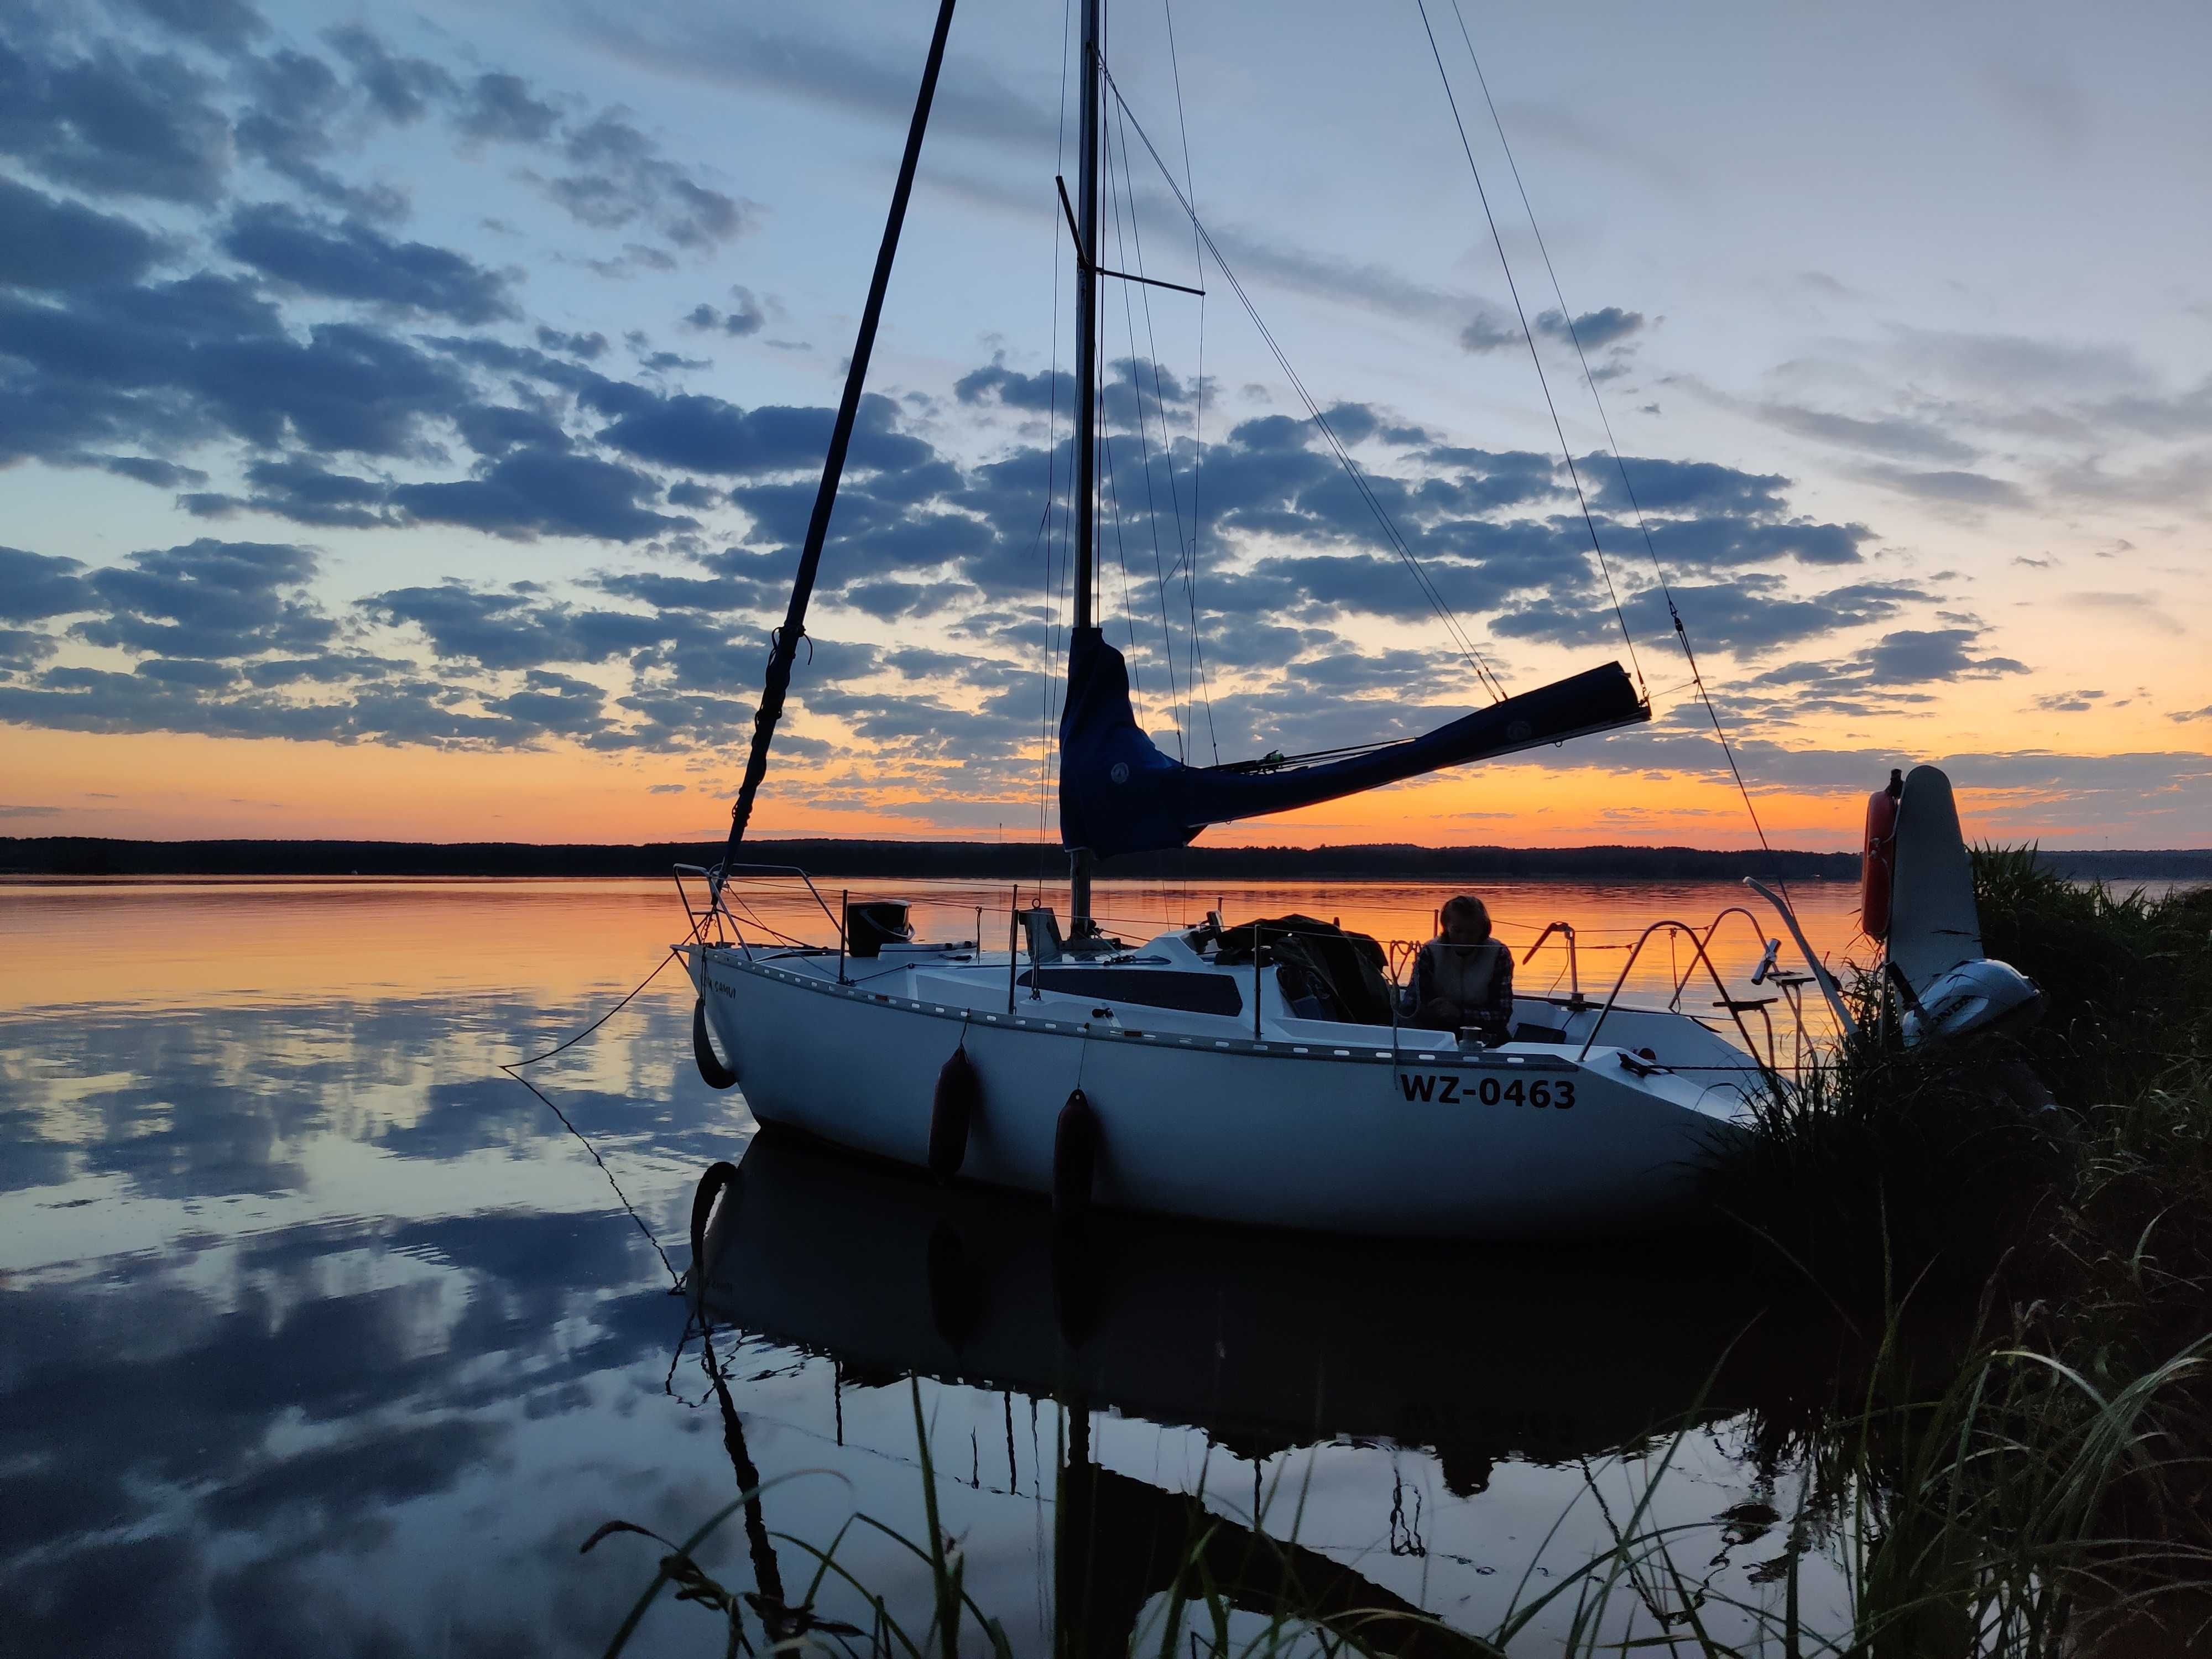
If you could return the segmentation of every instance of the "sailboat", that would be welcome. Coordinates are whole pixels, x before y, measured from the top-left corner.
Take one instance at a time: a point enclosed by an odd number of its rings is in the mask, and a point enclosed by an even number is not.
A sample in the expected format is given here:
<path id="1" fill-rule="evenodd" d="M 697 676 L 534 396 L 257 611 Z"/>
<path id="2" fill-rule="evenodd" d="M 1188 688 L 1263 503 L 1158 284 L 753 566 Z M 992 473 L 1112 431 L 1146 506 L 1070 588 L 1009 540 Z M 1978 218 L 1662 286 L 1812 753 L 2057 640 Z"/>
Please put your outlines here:
<path id="1" fill-rule="evenodd" d="M 1199 767 L 1163 753 L 1132 714 L 1127 665 L 1096 617 L 1100 283 L 1153 280 L 1102 268 L 1098 255 L 1103 0 L 1081 0 L 1079 177 L 1065 213 L 1077 246 L 1073 617 L 1060 730 L 1060 830 L 1069 860 L 1067 924 L 1042 906 L 1009 914 L 1006 951 L 985 951 L 982 939 L 917 940 L 903 902 L 877 900 L 825 911 L 838 943 L 813 946 L 748 933 L 727 901 L 746 879 L 805 873 L 744 864 L 741 845 L 790 682 L 950 27 L 953 3 L 943 1 L 785 625 L 777 632 L 724 860 L 680 872 L 706 884 L 680 951 L 696 989 L 693 1051 L 708 1082 L 742 1089 L 757 1121 L 959 1180 L 1041 1194 L 1074 1215 L 1095 1204 L 1209 1220 L 1352 1234 L 1508 1239 L 1628 1234 L 1665 1224 L 1695 1205 L 1700 1161 L 1748 1126 L 1756 1098 L 1784 1086 L 1771 1036 L 1763 1056 L 1743 1017 L 1771 1000 L 1732 994 L 1688 927 L 1711 1012 L 1623 1000 L 1634 951 L 1610 997 L 1520 997 L 1506 1035 L 1405 1028 L 1375 942 L 1300 916 L 1232 925 L 1219 915 L 1138 942 L 1112 937 L 1093 912 L 1093 873 L 1103 860 L 1186 845 L 1207 826 L 1264 816 L 1650 720 L 1650 702 L 1617 661 L 1496 702 L 1421 736 L 1346 752 Z M 1769 893 L 1806 963 L 1786 985 L 1815 985 L 1844 1024 L 1850 1016 L 1779 895 Z"/>

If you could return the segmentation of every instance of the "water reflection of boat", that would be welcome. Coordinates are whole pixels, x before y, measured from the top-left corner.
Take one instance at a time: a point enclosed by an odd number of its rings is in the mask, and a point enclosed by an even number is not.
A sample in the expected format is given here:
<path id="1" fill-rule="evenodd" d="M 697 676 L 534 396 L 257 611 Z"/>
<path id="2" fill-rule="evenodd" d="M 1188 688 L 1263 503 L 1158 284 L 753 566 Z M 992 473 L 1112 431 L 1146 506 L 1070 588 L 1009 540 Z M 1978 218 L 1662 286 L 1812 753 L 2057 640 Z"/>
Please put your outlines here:
<path id="1" fill-rule="evenodd" d="M 1652 1266 L 1653 1258 L 1353 1242 L 1100 1215 L 1077 1236 L 1057 1229 L 1042 1202 L 961 1184 L 943 1187 L 771 1131 L 757 1137 L 704 1231 L 705 1309 L 716 1322 L 835 1359 L 847 1378 L 876 1382 L 915 1375 L 1047 1397 L 1079 1396 L 1130 1417 L 1200 1429 L 1223 1448 L 1251 1458 L 1329 1438 L 1380 1439 L 1434 1450 L 1455 1492 L 1480 1491 L 1497 1461 L 1512 1455 L 1547 1462 L 1607 1452 L 1682 1423 L 1741 1410 L 1788 1340 L 1736 1303 Z"/>

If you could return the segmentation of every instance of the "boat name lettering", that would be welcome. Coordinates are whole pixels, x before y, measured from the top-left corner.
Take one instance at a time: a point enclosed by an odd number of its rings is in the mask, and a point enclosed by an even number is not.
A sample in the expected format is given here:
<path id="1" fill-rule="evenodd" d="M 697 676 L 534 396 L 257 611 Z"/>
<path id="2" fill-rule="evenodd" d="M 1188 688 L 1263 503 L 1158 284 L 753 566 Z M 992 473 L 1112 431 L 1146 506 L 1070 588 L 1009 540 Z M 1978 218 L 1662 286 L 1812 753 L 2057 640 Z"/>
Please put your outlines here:
<path id="1" fill-rule="evenodd" d="M 1562 1109 L 1572 1109 L 1576 1103 L 1576 1085 L 1573 1080 L 1513 1078 L 1504 1081 L 1495 1075 L 1486 1075 L 1462 1091 L 1465 1079 L 1455 1075 L 1400 1071 L 1398 1079 L 1406 1101 L 1451 1104 L 1474 1100 L 1484 1105 L 1510 1104 Z"/>

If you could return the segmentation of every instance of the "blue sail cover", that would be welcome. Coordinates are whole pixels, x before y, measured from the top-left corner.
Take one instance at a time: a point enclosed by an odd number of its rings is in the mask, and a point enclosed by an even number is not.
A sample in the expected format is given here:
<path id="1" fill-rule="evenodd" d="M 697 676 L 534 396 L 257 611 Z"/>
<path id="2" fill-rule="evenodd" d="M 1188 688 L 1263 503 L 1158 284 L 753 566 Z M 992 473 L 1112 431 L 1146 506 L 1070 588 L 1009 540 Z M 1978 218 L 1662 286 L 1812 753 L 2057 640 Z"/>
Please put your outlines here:
<path id="1" fill-rule="evenodd" d="M 1103 857 L 1182 847 L 1210 824 L 1284 811 L 1456 765 L 1649 720 L 1650 712 L 1617 661 L 1508 699 L 1419 736 L 1340 759 L 1271 768 L 1188 766 L 1162 753 L 1133 717 L 1125 660 L 1096 628 L 1076 630 L 1071 643 L 1066 699 L 1061 721 L 1060 817 L 1063 843 Z"/>

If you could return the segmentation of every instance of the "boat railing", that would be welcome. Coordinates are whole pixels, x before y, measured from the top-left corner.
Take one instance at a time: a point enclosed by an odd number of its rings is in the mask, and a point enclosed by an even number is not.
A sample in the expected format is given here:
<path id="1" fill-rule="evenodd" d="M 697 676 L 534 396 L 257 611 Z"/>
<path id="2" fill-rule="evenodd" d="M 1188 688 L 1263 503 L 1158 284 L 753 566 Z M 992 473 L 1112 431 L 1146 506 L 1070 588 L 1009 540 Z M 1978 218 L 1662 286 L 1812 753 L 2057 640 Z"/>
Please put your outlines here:
<path id="1" fill-rule="evenodd" d="M 1533 960 L 1540 949 L 1556 933 L 1564 937 L 1570 988 L 1568 1008 L 1577 1011 L 1588 1005 L 1581 992 L 1579 982 L 1577 936 L 1576 927 L 1563 921 L 1555 921 L 1547 926 L 1522 957 L 1522 966 Z"/>
<path id="2" fill-rule="evenodd" d="M 1644 947 L 1661 933 L 1686 938 L 1694 953 L 1691 971 L 1701 963 L 1706 969 L 1717 994 L 1715 1007 L 1728 1013 L 1741 1038 L 1744 1050 L 1772 1085 L 1780 1085 L 1774 1034 L 1769 1009 L 1773 999 L 1741 999 L 1732 996 L 1706 948 L 1706 940 L 1721 919 L 1717 918 L 1703 933 L 1688 924 L 1671 919 L 1656 921 L 1648 926 L 1630 948 L 1619 977 L 1584 1038 L 1577 1061 L 1585 1061 L 1614 1009 Z M 1745 1012 L 1759 1011 L 1765 1025 L 1768 1053 L 1763 1060 L 1743 1017 Z"/>
<path id="3" fill-rule="evenodd" d="M 694 940 L 703 945 L 736 945 L 750 951 L 737 914 L 731 908 L 732 882 L 740 879 L 797 878 L 827 921 L 836 939 L 836 948 L 842 956 L 847 945 L 844 918 L 829 904 L 804 868 L 791 865 L 724 864 L 711 867 L 678 864 L 673 868 L 680 897 L 685 907 Z M 793 949 L 806 950 L 830 948 L 810 944 L 769 924 L 740 899 L 737 901 L 746 911 L 745 918 L 756 930 Z M 685 878 L 696 878 L 707 888 L 704 904 L 696 902 Z"/>

